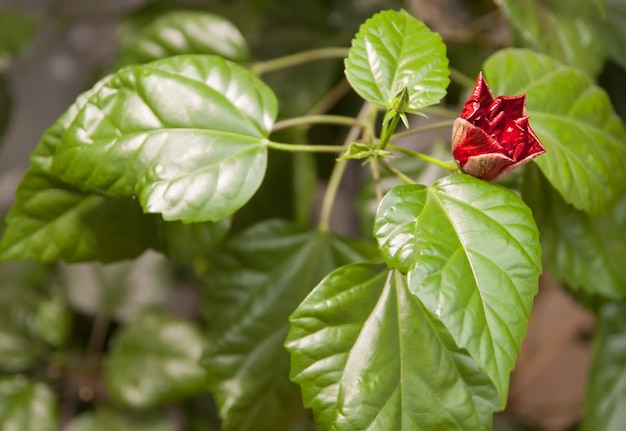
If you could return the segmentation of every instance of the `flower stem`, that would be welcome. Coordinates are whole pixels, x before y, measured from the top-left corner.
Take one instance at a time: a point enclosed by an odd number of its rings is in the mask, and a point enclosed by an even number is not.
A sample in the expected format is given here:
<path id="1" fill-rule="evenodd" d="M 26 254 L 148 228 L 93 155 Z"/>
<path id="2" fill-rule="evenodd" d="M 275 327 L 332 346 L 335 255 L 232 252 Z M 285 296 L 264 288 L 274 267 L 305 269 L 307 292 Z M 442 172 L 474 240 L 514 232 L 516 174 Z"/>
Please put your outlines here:
<path id="1" fill-rule="evenodd" d="M 337 58 L 342 59 L 348 56 L 349 49 L 342 47 L 328 47 L 301 52 L 254 64 L 250 68 L 251 72 L 258 76 L 271 72 L 288 68 L 309 62 L 320 60 Z"/>
<path id="2" fill-rule="evenodd" d="M 450 79 L 463 87 L 468 88 L 473 88 L 475 84 L 475 80 L 472 79 L 458 70 L 450 67 Z"/>
<path id="3" fill-rule="evenodd" d="M 457 166 L 442 161 L 422 153 L 396 146 L 392 145 L 389 145 L 389 149 L 402 153 L 409 156 L 417 158 L 429 163 L 434 164 L 440 167 L 449 171 L 454 172 L 458 171 Z"/>
<path id="4" fill-rule="evenodd" d="M 386 169 L 394 175 L 403 181 L 408 184 L 414 184 L 415 182 L 410 178 L 395 168 L 386 161 L 382 159 L 379 159 L 379 163 Z"/>
<path id="5" fill-rule="evenodd" d="M 390 141 L 392 141 L 400 138 L 419 133 L 427 131 L 434 130 L 442 128 L 447 128 L 452 126 L 455 120 L 444 120 L 442 121 L 436 122 L 424 125 L 424 126 L 417 127 L 395 134 L 391 136 Z"/>
<path id="6" fill-rule="evenodd" d="M 385 122 L 381 131 L 380 143 L 379 145 L 381 149 L 385 149 L 391 137 L 393 132 L 396 128 L 398 124 L 400 119 L 400 115 L 396 113 L 390 121 Z"/>
<path id="7" fill-rule="evenodd" d="M 298 144 L 294 144 L 282 143 L 271 141 L 266 141 L 267 147 L 277 150 L 291 152 L 298 152 L 321 153 L 340 153 L 345 151 L 348 149 L 348 145 L 337 146 L 339 145 L 318 145 Z"/>

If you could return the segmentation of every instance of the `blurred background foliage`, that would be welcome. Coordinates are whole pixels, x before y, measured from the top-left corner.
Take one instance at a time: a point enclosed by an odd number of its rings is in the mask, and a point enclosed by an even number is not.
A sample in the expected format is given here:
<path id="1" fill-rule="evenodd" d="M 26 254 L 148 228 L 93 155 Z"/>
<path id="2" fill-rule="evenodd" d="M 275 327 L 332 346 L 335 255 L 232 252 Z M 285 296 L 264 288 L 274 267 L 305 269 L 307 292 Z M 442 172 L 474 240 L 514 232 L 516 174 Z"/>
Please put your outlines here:
<path id="1" fill-rule="evenodd" d="M 14 187 L 28 165 L 28 156 L 41 134 L 79 94 L 104 75 L 124 65 L 182 52 L 207 53 L 201 42 L 154 54 L 138 41 L 162 36 L 158 23 L 172 11 L 204 11 L 227 18 L 242 34 L 250 51 L 235 52 L 233 59 L 246 63 L 262 61 L 308 49 L 349 45 L 360 24 L 378 10 L 405 8 L 443 36 L 452 66 L 467 76 L 475 77 L 484 59 L 499 48 L 513 45 L 529 47 L 552 54 L 566 62 L 581 62 L 609 93 L 617 113 L 626 119 L 626 59 L 624 37 L 626 26 L 626 2 L 615 0 L 593 2 L 528 2 L 473 0 L 57 0 L 0 0 L 0 215 L 4 216 L 12 201 Z M 196 260 L 182 255 L 195 238 L 181 238 L 172 246 L 179 247 L 183 263 L 173 263 L 154 251 L 136 260 L 114 264 L 42 265 L 26 262 L 0 263 L 0 429 L 93 431 L 98 430 L 217 430 L 220 425 L 214 400 L 203 391 L 203 371 L 197 367 L 206 323 L 201 317 L 201 300 L 194 275 L 211 266 L 210 253 Z M 236 232 L 260 219 L 282 217 L 307 225 L 315 211 L 315 184 L 327 178 L 333 157 L 272 152 L 267 177 L 260 191 L 234 218 L 231 229 Z M 280 119 L 319 111 L 356 116 L 360 102 L 343 81 L 343 63 L 336 61 L 319 61 L 263 76 L 279 97 Z M 565 30 L 565 42 L 572 52 L 548 43 L 564 35 L 545 36 L 540 24 L 509 19 L 526 13 L 543 20 L 562 19 L 570 3 L 579 8 L 567 11 L 577 17 L 586 14 L 609 24 L 589 27 L 586 34 Z M 288 130 L 276 140 L 286 142 L 341 143 L 345 131 L 332 125 Z M 541 428 L 541 421 L 507 413 L 497 416 L 494 429 L 503 431 Z M 355 214 L 349 207 L 336 229 L 353 234 L 360 232 Z M 354 169 L 343 192 L 354 197 L 360 189 L 361 173 Z M 445 102 L 454 107 L 466 95 L 461 87 L 452 83 Z M 364 231 L 370 224 L 366 187 L 359 196 Z M 192 376 L 187 380 L 167 373 L 168 360 Z M 172 342 L 172 336 L 197 348 L 184 354 Z M 317 429 L 304 418 L 293 425 L 292 430 Z M 581 409 L 578 404 L 570 423 L 574 428 Z M 406 168 L 421 173 L 422 165 Z M 596 50 L 588 62 L 589 49 Z"/>

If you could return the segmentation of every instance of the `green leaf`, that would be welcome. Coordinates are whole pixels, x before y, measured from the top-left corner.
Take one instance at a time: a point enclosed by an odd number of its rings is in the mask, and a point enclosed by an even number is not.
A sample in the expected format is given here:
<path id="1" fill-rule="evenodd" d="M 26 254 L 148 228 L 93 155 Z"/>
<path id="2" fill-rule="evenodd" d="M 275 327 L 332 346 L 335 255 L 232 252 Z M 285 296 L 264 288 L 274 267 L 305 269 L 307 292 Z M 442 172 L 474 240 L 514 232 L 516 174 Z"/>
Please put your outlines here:
<path id="1" fill-rule="evenodd" d="M 593 349 L 593 356 L 585 404 L 584 413 L 581 431 L 593 431 L 597 430 L 612 431 L 622 430 L 626 421 L 626 321 L 624 317 L 626 313 L 626 303 L 613 303 L 605 306 L 600 314 Z"/>
<path id="2" fill-rule="evenodd" d="M 249 49 L 245 40 L 237 28 L 229 21 L 219 16 L 201 11 L 184 11 L 178 10 L 163 14 L 152 21 L 135 35 L 132 42 L 121 52 L 118 67 L 124 65 L 145 63 L 172 56 L 184 54 L 214 54 L 236 62 L 248 61 L 250 57 Z"/>
<path id="3" fill-rule="evenodd" d="M 177 429 L 166 416 L 165 412 L 161 413 L 147 414 L 135 414 L 131 415 L 106 408 L 99 408 L 94 412 L 89 412 L 81 414 L 70 421 L 64 430 L 67 431 L 168 431 L 174 431 Z"/>
<path id="4" fill-rule="evenodd" d="M 22 376 L 0 377 L 0 429 L 5 430 L 34 431 L 55 431 L 57 427 L 57 407 L 54 395 L 50 388 L 43 383 L 30 382 Z"/>
<path id="5" fill-rule="evenodd" d="M 0 72 L 3 71 L 11 57 L 19 55 L 29 47 L 33 40 L 37 29 L 35 20 L 25 13 L 18 11 L 2 11 L 0 14 Z"/>
<path id="6" fill-rule="evenodd" d="M 152 252 L 147 252 L 135 260 L 105 265 L 97 263 L 91 263 L 64 265 L 59 265 L 59 280 L 63 283 L 64 293 L 72 307 L 87 315 L 94 316 L 101 315 L 120 322 L 128 322 L 134 320 L 141 314 L 151 308 L 164 306 L 172 293 L 172 277 L 168 261 L 162 255 Z"/>
<path id="7" fill-rule="evenodd" d="M 11 304 L 0 315 L 0 369 L 10 371 L 24 370 L 34 365 L 46 349 L 48 345 L 57 346 L 64 343 L 68 328 L 67 311 L 65 306 L 58 297 L 51 298 L 49 288 L 50 269 L 31 262 L 7 262 L 0 265 L 0 304 Z M 50 306 L 51 301 L 57 302 L 57 309 L 55 314 L 44 319 L 44 315 Z M 42 328 L 42 319 L 46 320 L 47 326 Z"/>
<path id="8" fill-rule="evenodd" d="M 49 345 L 55 347 L 59 347 L 63 345 L 67 339 L 71 328 L 71 313 L 64 300 L 60 295 L 53 295 L 40 303 L 35 318 L 36 332 L 41 339 Z"/>
<path id="9" fill-rule="evenodd" d="M 559 281 L 564 283 L 575 292 L 581 292 L 587 297 L 610 301 L 626 299 L 626 226 L 626 196 L 623 197 L 609 213 L 603 216 L 593 216 L 577 210 L 563 201 L 560 195 L 541 177 L 536 178 L 528 172 L 525 179 L 523 195 L 524 199 L 531 207 L 541 233 L 540 237 L 544 254 L 544 266 Z"/>
<path id="10" fill-rule="evenodd" d="M 494 94 L 511 95 L 525 93 L 530 124 L 548 151 L 535 161 L 552 185 L 559 191 L 566 201 L 581 210 L 598 213 L 608 210 L 626 188 L 626 135 L 622 121 L 614 112 L 607 94 L 580 71 L 560 64 L 546 56 L 526 50 L 506 49 L 493 54 L 484 64 L 484 72 Z"/>
<path id="11" fill-rule="evenodd" d="M 591 1 L 568 0 L 495 0 L 502 9 L 520 38 L 522 46 L 548 55 L 561 62 L 578 68 L 593 76 L 599 73 L 606 57 L 607 50 L 605 41 L 595 23 L 597 14 L 595 7 Z"/>
<path id="12" fill-rule="evenodd" d="M 110 395 L 116 401 L 126 406 L 137 408 L 151 407 L 167 402 L 177 401 L 202 391 L 206 383 L 206 372 L 198 363 L 204 347 L 204 339 L 200 330 L 188 322 L 174 318 L 162 312 L 155 311 L 147 313 L 121 330 L 112 341 L 112 349 L 108 358 L 104 375 Z"/>
<path id="13" fill-rule="evenodd" d="M 335 270 L 321 282 L 290 317 L 292 327 L 285 345 L 292 355 L 291 379 L 301 385 L 306 406 L 312 408 L 317 422 L 329 431 L 367 430 L 491 430 L 492 413 L 498 409 L 498 396 L 490 380 L 465 353 L 461 352 L 440 324 L 409 291 L 405 276 L 397 272 L 366 264 L 352 264 Z"/>
<path id="14" fill-rule="evenodd" d="M 442 321 L 459 346 L 466 349 L 491 378 L 498 390 L 503 408 L 507 400 L 509 377 L 526 331 L 526 327 L 541 271 L 541 249 L 537 229 L 530 210 L 516 194 L 506 188 L 465 175 L 450 175 L 429 187 L 418 185 L 403 185 L 395 187 L 382 200 L 377 213 L 374 229 L 374 234 L 389 266 L 408 274 L 410 289 L 437 318 Z"/>
<path id="15" fill-rule="evenodd" d="M 267 158 L 267 138 L 276 114 L 276 100 L 270 89 L 246 69 L 217 56 L 175 56 L 141 66 L 129 66 L 110 77 L 93 92 L 65 133 L 53 160 L 53 172 L 66 182 L 92 192 L 124 198 L 136 196 L 145 212 L 161 213 L 165 220 L 180 220 L 187 223 L 221 219 L 237 210 L 253 195 L 263 179 Z"/>
<path id="16" fill-rule="evenodd" d="M 205 285 L 204 313 L 212 330 L 207 350 L 202 361 L 209 373 L 209 386 L 217 401 L 225 430 L 287 430 L 296 417 L 304 414 L 298 387 L 289 381 L 289 357 L 283 346 L 289 327 L 288 317 L 312 288 L 330 271 L 346 263 L 371 259 L 377 252 L 370 244 L 338 238 L 326 232 L 306 231 L 286 222 L 276 220 L 263 222 L 246 229 L 227 243 L 224 250 L 216 258 L 213 272 L 208 275 Z"/>
<path id="17" fill-rule="evenodd" d="M 415 113 L 422 108 L 439 102 L 445 95 L 449 80 L 448 60 L 446 56 L 446 48 L 439 35 L 431 31 L 423 24 L 405 11 L 388 10 L 376 14 L 362 25 L 353 42 L 345 66 L 347 79 L 358 94 L 366 100 L 391 109 L 395 97 L 407 88 L 410 98 L 406 112 Z"/>

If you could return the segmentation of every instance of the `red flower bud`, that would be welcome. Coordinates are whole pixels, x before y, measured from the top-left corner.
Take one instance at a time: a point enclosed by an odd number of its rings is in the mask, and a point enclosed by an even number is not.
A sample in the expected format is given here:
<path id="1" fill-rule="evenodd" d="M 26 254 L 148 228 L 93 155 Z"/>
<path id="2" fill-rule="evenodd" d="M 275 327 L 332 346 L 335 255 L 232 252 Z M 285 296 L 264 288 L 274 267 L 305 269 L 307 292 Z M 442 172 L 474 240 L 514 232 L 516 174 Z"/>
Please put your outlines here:
<path id="1" fill-rule="evenodd" d="M 546 151 L 528 123 L 528 116 L 524 116 L 525 106 L 525 94 L 510 97 L 500 96 L 494 98 L 481 72 L 478 76 L 475 88 L 463 107 L 460 118 L 455 119 L 452 132 L 452 149 L 454 157 L 464 172 L 481 179 L 492 180 L 505 175 Z"/>

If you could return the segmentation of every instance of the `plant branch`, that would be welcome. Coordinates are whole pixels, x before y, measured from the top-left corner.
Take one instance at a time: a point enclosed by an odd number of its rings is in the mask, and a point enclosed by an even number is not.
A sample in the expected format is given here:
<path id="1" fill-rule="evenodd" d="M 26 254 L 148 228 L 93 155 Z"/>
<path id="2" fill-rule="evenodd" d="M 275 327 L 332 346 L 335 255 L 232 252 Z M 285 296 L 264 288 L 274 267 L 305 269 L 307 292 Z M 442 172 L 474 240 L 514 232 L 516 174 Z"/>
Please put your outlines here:
<path id="1" fill-rule="evenodd" d="M 323 48 L 306 51 L 254 64 L 250 68 L 251 72 L 258 76 L 271 72 L 280 70 L 306 63 L 319 60 L 332 59 L 342 59 L 348 57 L 349 48 L 339 47 L 331 47 L 327 48 Z"/>
<path id="2" fill-rule="evenodd" d="M 292 152 L 326 153 L 340 153 L 348 150 L 348 145 L 337 146 L 339 145 L 318 145 L 296 144 L 282 143 L 271 141 L 267 141 L 266 143 L 268 147 L 276 150 Z"/>
<path id="3" fill-rule="evenodd" d="M 320 124 L 329 124 L 349 126 L 351 127 L 356 125 L 365 129 L 370 128 L 368 124 L 355 118 L 346 116 L 334 115 L 309 115 L 307 116 L 297 117 L 281 121 L 275 123 L 272 132 L 274 132 L 288 128 L 305 125 Z"/>
<path id="4" fill-rule="evenodd" d="M 330 176 L 321 207 L 320 214 L 320 219 L 318 225 L 319 230 L 325 232 L 329 231 L 332 210 L 341 181 L 347 165 L 347 160 L 342 160 L 336 162 Z M 366 130 L 359 125 L 369 116 L 372 109 L 376 109 L 371 104 L 366 102 L 361 109 L 356 119 L 359 122 L 352 126 L 345 139 L 342 148 L 346 148 L 350 143 L 356 140 L 361 130 Z"/>
<path id="5" fill-rule="evenodd" d="M 444 120 L 442 121 L 436 122 L 428 124 L 422 126 L 409 129 L 409 130 L 398 133 L 391 136 L 390 141 L 392 141 L 400 138 L 427 131 L 451 127 L 455 121 L 451 120 Z"/>
<path id="6" fill-rule="evenodd" d="M 442 161 L 422 153 L 396 146 L 390 145 L 387 147 L 391 150 L 399 152 L 409 156 L 417 158 L 429 163 L 434 164 L 440 167 L 449 171 L 454 172 L 458 171 L 457 166 Z"/>

